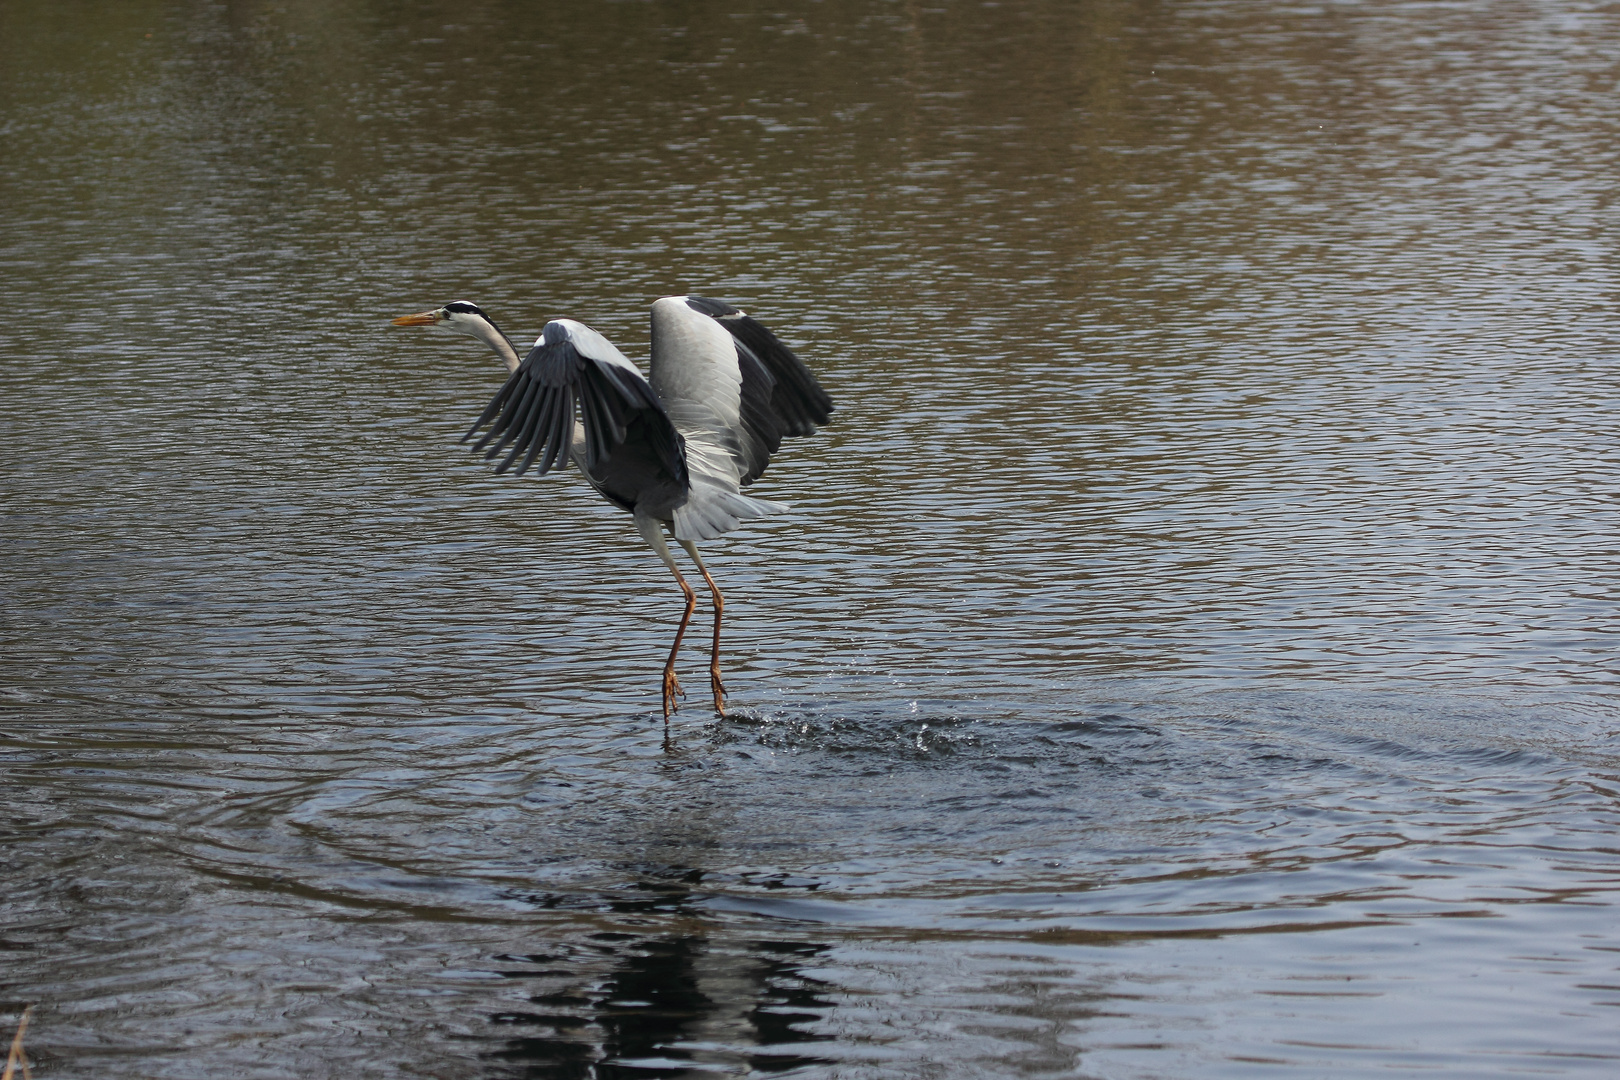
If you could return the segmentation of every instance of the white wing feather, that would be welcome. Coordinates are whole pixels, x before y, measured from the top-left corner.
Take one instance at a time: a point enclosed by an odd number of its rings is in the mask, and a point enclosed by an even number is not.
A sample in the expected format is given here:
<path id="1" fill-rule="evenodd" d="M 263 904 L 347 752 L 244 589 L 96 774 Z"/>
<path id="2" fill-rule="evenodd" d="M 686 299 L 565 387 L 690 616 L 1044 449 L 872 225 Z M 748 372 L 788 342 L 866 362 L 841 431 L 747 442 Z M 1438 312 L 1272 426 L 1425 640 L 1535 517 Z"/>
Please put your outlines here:
<path id="1" fill-rule="evenodd" d="M 684 297 L 664 297 L 652 306 L 652 353 L 650 381 L 685 443 L 687 470 L 692 489 L 686 504 L 675 511 L 674 531 L 678 540 L 710 539 L 736 528 L 741 521 L 785 510 L 786 506 L 742 495 L 739 487 L 749 468 L 741 442 L 741 375 L 738 367 L 736 343 L 731 334 L 714 319 L 689 307 Z"/>

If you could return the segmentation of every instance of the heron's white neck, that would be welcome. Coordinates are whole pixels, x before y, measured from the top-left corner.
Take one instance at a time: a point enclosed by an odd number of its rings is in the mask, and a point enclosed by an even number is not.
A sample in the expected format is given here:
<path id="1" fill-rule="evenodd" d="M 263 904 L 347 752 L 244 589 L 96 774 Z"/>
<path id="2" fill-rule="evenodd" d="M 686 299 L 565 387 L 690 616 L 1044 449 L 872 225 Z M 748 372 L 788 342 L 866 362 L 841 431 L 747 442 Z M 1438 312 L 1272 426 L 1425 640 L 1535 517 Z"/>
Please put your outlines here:
<path id="1" fill-rule="evenodd" d="M 463 320 L 458 328 L 486 343 L 504 362 L 509 372 L 515 372 L 520 365 L 521 359 L 508 339 L 492 322 L 485 318 L 476 318 L 469 320 Z"/>

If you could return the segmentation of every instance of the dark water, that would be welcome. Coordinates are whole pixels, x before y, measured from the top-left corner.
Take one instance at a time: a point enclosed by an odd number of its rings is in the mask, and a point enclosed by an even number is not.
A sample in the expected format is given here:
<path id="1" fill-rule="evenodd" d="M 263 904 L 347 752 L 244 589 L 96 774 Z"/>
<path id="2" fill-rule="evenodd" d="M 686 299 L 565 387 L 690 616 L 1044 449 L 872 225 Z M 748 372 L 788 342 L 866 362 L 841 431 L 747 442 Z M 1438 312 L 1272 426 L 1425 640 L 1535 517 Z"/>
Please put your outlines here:
<path id="1" fill-rule="evenodd" d="M 342 2 L 0 5 L 0 471 L 6 552 L 0 597 L 0 1023 L 38 1001 L 28 1043 L 41 1077 L 1164 1077 L 1613 1076 L 1620 1071 L 1620 449 L 1618 14 L 1611 3 L 906 3 L 461 5 Z M 570 478 L 495 478 L 454 443 L 502 378 L 470 342 L 389 326 L 389 317 L 467 297 L 523 338 L 552 316 L 580 317 L 642 356 L 651 299 L 690 289 L 740 302 L 808 357 L 840 405 L 830 429 L 791 444 L 756 490 L 797 508 L 706 549 L 728 598 L 730 719 L 704 710 L 702 635 L 681 666 L 693 696 L 663 739 L 656 682 L 680 599 L 625 517 Z"/>

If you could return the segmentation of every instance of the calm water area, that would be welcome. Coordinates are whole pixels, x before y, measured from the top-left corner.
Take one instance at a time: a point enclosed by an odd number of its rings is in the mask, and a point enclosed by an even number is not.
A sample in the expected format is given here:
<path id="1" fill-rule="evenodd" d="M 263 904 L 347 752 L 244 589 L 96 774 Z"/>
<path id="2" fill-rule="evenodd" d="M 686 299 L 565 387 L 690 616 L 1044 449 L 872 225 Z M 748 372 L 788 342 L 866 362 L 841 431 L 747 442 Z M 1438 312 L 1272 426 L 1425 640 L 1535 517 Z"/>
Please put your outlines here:
<path id="1" fill-rule="evenodd" d="M 0 1 L 0 1035 L 34 1002 L 27 1044 L 39 1078 L 1096 1078 L 1618 1077 L 1620 1067 L 1620 8 L 1610 0 L 1271 3 L 1260 0 L 440 2 L 436 0 Z M 505 377 L 478 344 L 389 319 L 466 298 L 526 343 L 550 317 L 580 318 L 644 361 L 651 300 L 690 291 L 746 307 L 808 360 L 838 404 L 829 428 L 788 443 L 753 493 L 794 507 L 703 548 L 727 599 L 728 717 L 706 708 L 706 634 L 682 653 L 688 697 L 664 736 L 657 681 L 682 602 L 659 560 L 577 474 L 498 476 L 456 442 Z"/>

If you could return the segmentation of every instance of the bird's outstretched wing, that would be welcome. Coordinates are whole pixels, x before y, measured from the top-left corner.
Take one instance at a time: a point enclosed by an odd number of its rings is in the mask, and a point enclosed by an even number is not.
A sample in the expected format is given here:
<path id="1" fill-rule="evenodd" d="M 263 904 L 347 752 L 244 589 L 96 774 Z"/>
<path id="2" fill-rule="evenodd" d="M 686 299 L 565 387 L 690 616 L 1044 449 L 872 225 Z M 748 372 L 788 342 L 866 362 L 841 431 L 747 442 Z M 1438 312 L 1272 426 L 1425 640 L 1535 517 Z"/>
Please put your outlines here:
<path id="1" fill-rule="evenodd" d="M 747 485 L 763 473 L 783 437 L 807 435 L 828 422 L 834 403 L 802 361 L 764 326 L 725 301 L 693 295 L 660 298 L 652 307 L 652 383 L 686 441 L 688 461 L 717 475 L 726 458 L 738 484 Z"/>
<path id="2" fill-rule="evenodd" d="M 584 432 L 584 454 L 587 471 L 594 475 L 616 446 L 624 443 L 632 424 L 656 463 L 683 488 L 688 480 L 679 436 L 662 403 L 637 368 L 602 335 L 573 319 L 548 322 L 539 339 L 462 440 L 466 441 L 488 424 L 489 429 L 472 448 L 490 459 L 508 451 L 495 471 L 503 472 L 515 463 L 520 476 L 538 457 L 540 474 L 566 462 L 573 435 L 576 401 Z"/>
<path id="3" fill-rule="evenodd" d="M 773 379 L 768 401 L 772 417 L 783 436 L 807 436 L 829 421 L 833 402 L 804 363 L 767 328 L 734 306 L 717 299 L 691 295 L 684 298 L 688 306 L 717 320 L 734 338 L 741 353 L 750 353 Z"/>

